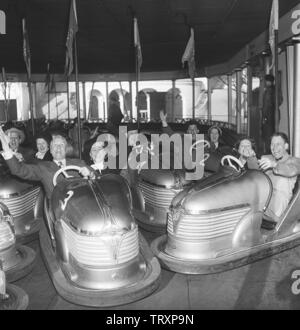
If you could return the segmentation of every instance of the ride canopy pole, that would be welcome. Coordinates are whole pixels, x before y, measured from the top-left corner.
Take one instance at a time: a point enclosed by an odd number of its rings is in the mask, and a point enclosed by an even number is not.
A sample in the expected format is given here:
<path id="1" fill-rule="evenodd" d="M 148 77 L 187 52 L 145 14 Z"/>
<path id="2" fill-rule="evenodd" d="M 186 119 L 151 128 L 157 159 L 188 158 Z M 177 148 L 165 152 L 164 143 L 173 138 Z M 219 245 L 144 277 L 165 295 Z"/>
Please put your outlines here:
<path id="1" fill-rule="evenodd" d="M 195 119 L 195 80 L 196 79 L 192 78 L 192 109 L 193 119 Z"/>
<path id="2" fill-rule="evenodd" d="M 275 69 L 274 67 L 275 73 L 275 131 L 279 131 L 280 112 L 279 107 L 279 86 L 280 82 L 279 81 L 278 62 L 278 30 L 275 30 L 275 48 L 274 61 Z"/>
<path id="3" fill-rule="evenodd" d="M 77 39 L 75 34 L 74 39 L 74 48 L 75 68 L 75 73 L 76 93 L 76 100 L 77 114 L 78 134 L 78 142 L 79 158 L 82 159 L 82 146 L 81 127 L 81 120 L 80 109 L 79 90 L 78 71 L 77 51 Z"/>
<path id="4" fill-rule="evenodd" d="M 27 75 L 28 80 L 27 84 L 28 84 L 29 97 L 30 111 L 31 117 L 32 133 L 34 137 L 35 135 L 35 124 L 34 120 L 33 105 L 32 87 L 31 80 L 29 77 L 29 75 Z"/>
<path id="5" fill-rule="evenodd" d="M 136 69 L 136 99 L 137 115 L 137 119 L 138 131 L 140 128 L 140 115 L 139 98 L 139 79 L 139 64 L 138 55 L 138 51 L 137 47 L 135 47 L 135 51 Z"/>

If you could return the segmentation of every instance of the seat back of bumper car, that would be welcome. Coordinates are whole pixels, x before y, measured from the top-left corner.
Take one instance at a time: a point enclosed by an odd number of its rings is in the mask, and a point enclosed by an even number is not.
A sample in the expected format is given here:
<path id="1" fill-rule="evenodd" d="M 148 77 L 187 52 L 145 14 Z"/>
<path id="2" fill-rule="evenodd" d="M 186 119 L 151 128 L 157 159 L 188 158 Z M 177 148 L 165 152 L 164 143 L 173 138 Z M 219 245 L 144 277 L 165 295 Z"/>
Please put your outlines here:
<path id="1" fill-rule="evenodd" d="M 70 179 L 60 183 L 55 188 L 51 200 L 51 206 L 53 210 L 54 222 L 54 232 L 57 257 L 59 261 L 63 272 L 68 279 L 80 287 L 98 290 L 115 289 L 130 285 L 142 279 L 145 273 L 146 265 L 139 252 L 138 228 L 131 214 L 132 206 L 132 199 L 130 189 L 125 179 L 118 175 L 108 174 L 96 180 L 90 181 L 79 179 Z"/>

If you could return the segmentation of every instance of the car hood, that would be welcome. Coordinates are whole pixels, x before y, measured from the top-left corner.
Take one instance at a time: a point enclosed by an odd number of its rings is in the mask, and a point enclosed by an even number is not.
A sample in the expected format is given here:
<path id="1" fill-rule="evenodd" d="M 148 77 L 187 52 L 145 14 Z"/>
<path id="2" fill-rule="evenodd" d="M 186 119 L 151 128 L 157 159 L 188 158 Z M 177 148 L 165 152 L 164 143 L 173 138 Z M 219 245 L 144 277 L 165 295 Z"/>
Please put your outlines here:
<path id="1" fill-rule="evenodd" d="M 190 184 L 190 181 L 186 180 L 185 177 L 185 171 L 183 170 L 168 170 L 159 169 L 155 170 L 142 170 L 140 174 L 140 179 L 148 183 L 166 188 L 179 189 Z"/>
<path id="2" fill-rule="evenodd" d="M 171 209 L 183 209 L 186 213 L 193 214 L 236 207 L 240 205 L 249 204 L 254 211 L 262 211 L 263 209 L 269 201 L 272 190 L 272 184 L 269 178 L 263 172 L 255 170 L 250 170 L 239 173 L 229 171 L 225 173 L 223 169 L 223 172 L 218 173 L 202 180 L 190 187 L 185 189 L 174 197 L 171 205 Z"/>
<path id="3" fill-rule="evenodd" d="M 132 204 L 131 192 L 125 179 L 120 176 L 112 174 L 107 174 L 96 180 L 89 180 L 78 178 L 67 179 L 59 183 L 54 189 L 51 199 L 51 203 L 55 218 L 64 221 L 80 233 L 87 235 L 95 235 L 115 231 L 130 230 L 134 222 L 133 218 L 131 214 Z"/>

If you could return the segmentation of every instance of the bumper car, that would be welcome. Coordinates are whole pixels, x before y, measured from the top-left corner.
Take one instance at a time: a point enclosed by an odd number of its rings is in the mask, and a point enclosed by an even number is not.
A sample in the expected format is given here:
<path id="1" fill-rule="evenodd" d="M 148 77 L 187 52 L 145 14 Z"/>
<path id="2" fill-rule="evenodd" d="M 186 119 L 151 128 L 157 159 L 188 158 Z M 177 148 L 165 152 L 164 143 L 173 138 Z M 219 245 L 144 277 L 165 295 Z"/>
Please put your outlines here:
<path id="1" fill-rule="evenodd" d="M 169 208 L 171 207 L 171 203 L 175 196 L 179 194 L 184 189 L 191 185 L 193 181 L 186 180 L 186 170 L 166 170 L 160 169 L 158 170 L 142 170 L 139 177 L 139 184 L 138 188 L 141 192 L 143 203 L 142 202 L 143 208 L 135 209 L 135 215 L 140 227 L 148 231 L 159 234 L 163 234 L 167 232 L 167 223 Z M 207 177 L 219 171 L 221 158 L 218 154 L 213 153 L 209 155 L 206 153 L 204 172 L 204 177 Z M 210 145 L 207 141 L 198 140 L 191 148 L 190 153 L 191 153 L 198 143 L 204 144 L 204 148 Z"/>
<path id="2" fill-rule="evenodd" d="M 11 284 L 7 284 L 6 281 L 5 273 L 2 269 L 2 266 L 0 261 L 0 311 L 3 310 L 23 310 L 27 309 L 28 304 L 29 300 L 28 299 L 28 295 L 20 288 L 16 286 Z"/>
<path id="3" fill-rule="evenodd" d="M 41 250 L 51 278 L 56 289 L 63 298 L 75 304 L 99 307 L 120 305 L 141 299 L 150 294 L 158 287 L 160 278 L 160 266 L 157 258 L 153 256 L 150 248 L 139 231 L 132 215 L 132 198 L 130 189 L 125 179 L 118 175 L 108 174 L 94 180 L 70 177 L 56 184 L 57 177 L 61 174 L 67 175 L 68 171 L 80 171 L 78 167 L 70 166 L 59 170 L 55 175 L 53 181 L 55 187 L 50 200 L 45 199 L 45 223 L 41 226 L 40 235 Z"/>
<path id="4" fill-rule="evenodd" d="M 262 228 L 262 221 L 272 195 L 273 188 L 270 179 L 264 172 L 257 170 L 234 169 L 225 165 L 220 172 L 207 178 L 203 179 L 179 193 L 172 201 L 168 216 L 167 235 L 160 236 L 152 242 L 151 247 L 154 253 L 159 259 L 163 267 L 175 272 L 191 274 L 205 274 L 221 272 L 238 267 L 294 247 L 300 244 L 300 192 L 299 178 L 295 186 L 293 196 L 287 208 L 273 230 L 266 230 Z M 235 158 L 231 156 L 226 156 L 227 159 Z M 240 163 L 236 158 L 235 162 Z"/>
<path id="5" fill-rule="evenodd" d="M 142 202 L 143 208 L 137 209 L 134 210 L 134 214 L 140 227 L 150 232 L 162 234 L 166 232 L 167 216 L 173 198 L 185 188 L 190 182 L 185 180 L 185 171 L 179 170 L 142 170 L 139 177 L 139 184 L 138 189 L 141 191 L 143 203 Z"/>
<path id="6" fill-rule="evenodd" d="M 2 172 L 0 179 L 0 202 L 4 203 L 8 208 L 14 220 L 14 228 L 17 240 L 20 243 L 26 243 L 38 238 L 39 225 L 43 216 L 43 192 L 39 186 L 35 186 L 27 182 L 23 181 L 11 176 L 6 171 L 6 175 Z"/>
<path id="7" fill-rule="evenodd" d="M 2 262 L 2 267 L 6 274 L 6 278 L 8 282 L 13 282 L 27 275 L 32 269 L 34 265 L 36 253 L 29 247 L 20 245 L 16 245 L 16 239 L 14 231 L 14 227 L 13 218 L 10 213 L 6 205 L 0 202 L 0 259 Z"/>

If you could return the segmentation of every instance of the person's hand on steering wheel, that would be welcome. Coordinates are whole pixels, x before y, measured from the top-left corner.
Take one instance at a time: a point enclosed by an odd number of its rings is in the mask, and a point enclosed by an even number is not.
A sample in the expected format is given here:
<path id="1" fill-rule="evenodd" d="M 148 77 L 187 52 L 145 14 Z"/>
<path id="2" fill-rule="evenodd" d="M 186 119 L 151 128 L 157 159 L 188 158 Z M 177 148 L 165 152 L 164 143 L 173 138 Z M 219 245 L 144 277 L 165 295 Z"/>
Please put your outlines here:
<path id="1" fill-rule="evenodd" d="M 225 155 L 221 160 L 221 165 L 224 166 L 226 160 L 228 162 L 229 166 L 236 170 L 236 171 L 240 172 L 244 167 L 244 166 L 240 160 L 235 157 L 231 155 Z M 239 166 L 238 167 L 234 166 L 231 161 L 232 161 Z"/>
<path id="2" fill-rule="evenodd" d="M 88 168 L 86 167 L 81 167 L 81 169 L 79 173 L 85 178 L 89 178 L 93 179 L 95 177 L 95 173 Z"/>
<path id="3" fill-rule="evenodd" d="M 73 176 L 69 176 L 67 173 L 69 171 L 76 171 L 81 174 L 84 178 L 89 178 L 93 179 L 96 177 L 95 172 L 91 170 L 87 167 L 72 166 L 71 164 L 71 166 L 67 166 L 63 168 L 61 168 L 54 174 L 53 181 L 53 186 L 56 186 L 58 176 L 62 174 L 67 178 L 71 178 Z"/>
<path id="4" fill-rule="evenodd" d="M 258 159 L 258 163 L 261 169 L 264 171 L 268 169 L 274 169 L 272 168 L 276 167 L 277 163 L 276 161 L 269 158 L 263 157 L 259 160 Z"/>

